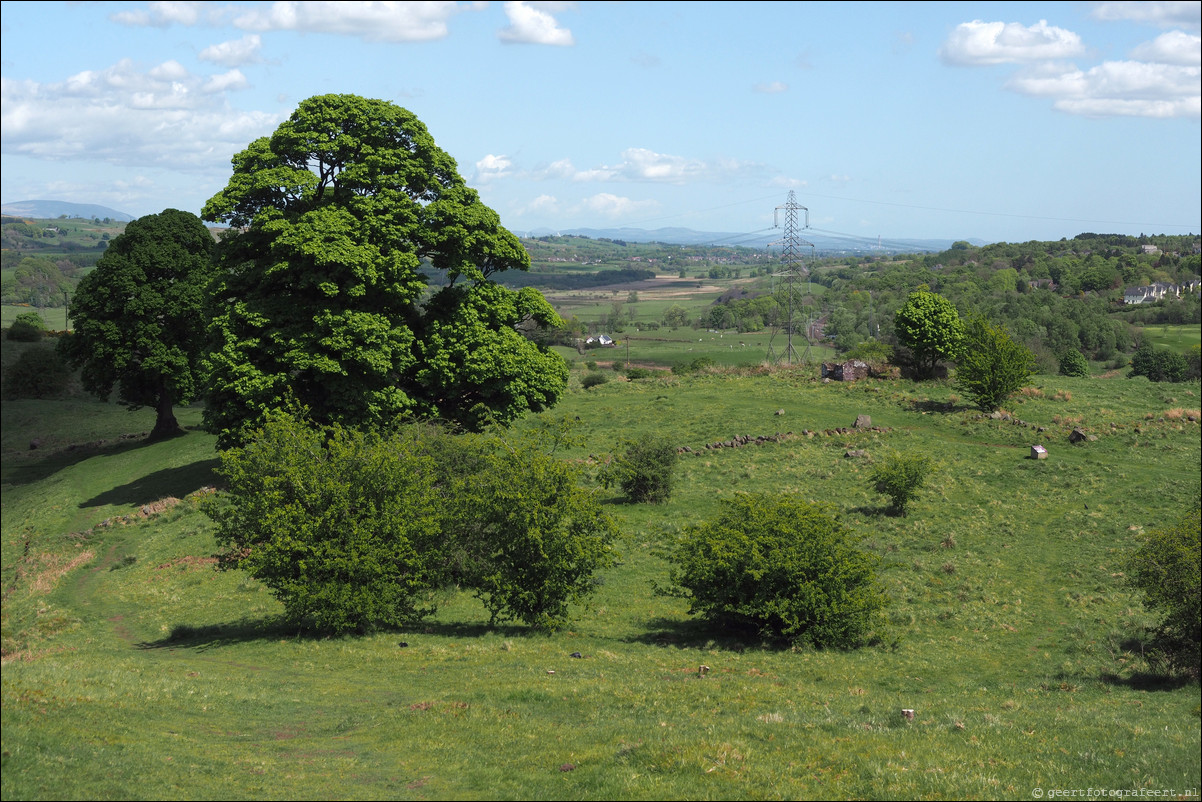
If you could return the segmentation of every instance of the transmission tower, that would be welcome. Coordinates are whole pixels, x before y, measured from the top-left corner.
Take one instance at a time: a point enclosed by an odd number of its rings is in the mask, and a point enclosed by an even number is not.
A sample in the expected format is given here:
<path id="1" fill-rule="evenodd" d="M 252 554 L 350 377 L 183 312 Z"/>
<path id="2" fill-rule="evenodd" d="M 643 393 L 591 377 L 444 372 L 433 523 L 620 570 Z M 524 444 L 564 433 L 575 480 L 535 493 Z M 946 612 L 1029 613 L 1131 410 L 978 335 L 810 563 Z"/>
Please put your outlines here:
<path id="1" fill-rule="evenodd" d="M 785 225 L 784 238 L 768 245 L 782 245 L 781 269 L 773 274 L 775 284 L 779 279 L 779 286 L 773 288 L 776 299 L 784 311 L 784 319 L 772 327 L 767 358 L 773 364 L 784 362 L 790 364 L 798 360 L 805 364 L 811 355 L 810 346 L 813 337 L 810 320 L 806 320 L 804 331 L 806 345 L 803 355 L 799 358 L 793 343 L 793 335 L 802 326 L 800 318 L 803 305 L 802 280 L 808 281 L 809 273 L 803 254 L 803 248 L 808 247 L 810 260 L 814 258 L 814 245 L 800 237 L 799 230 L 809 228 L 808 217 L 808 208 L 797 203 L 794 191 L 790 191 L 785 205 L 776 207 L 774 214 L 774 227 L 780 228 L 779 220 L 781 209 L 785 211 Z M 782 329 L 785 333 L 786 342 L 783 352 L 777 352 L 780 345 L 775 341 Z M 805 212 L 805 223 L 803 227 L 799 226 L 799 211 Z"/>

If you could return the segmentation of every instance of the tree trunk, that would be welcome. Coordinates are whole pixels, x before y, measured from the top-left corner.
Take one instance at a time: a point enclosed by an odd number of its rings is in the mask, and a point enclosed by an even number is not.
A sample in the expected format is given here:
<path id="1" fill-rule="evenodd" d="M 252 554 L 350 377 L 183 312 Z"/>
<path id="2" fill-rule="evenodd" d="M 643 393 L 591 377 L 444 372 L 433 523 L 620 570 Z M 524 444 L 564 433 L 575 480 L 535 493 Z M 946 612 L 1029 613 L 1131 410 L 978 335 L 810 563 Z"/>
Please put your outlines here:
<path id="1" fill-rule="evenodd" d="M 150 434 L 149 439 L 154 440 L 166 439 L 180 434 L 182 430 L 174 416 L 173 407 L 173 395 L 165 381 L 160 380 L 160 387 L 157 405 L 157 416 L 154 428 Z"/>

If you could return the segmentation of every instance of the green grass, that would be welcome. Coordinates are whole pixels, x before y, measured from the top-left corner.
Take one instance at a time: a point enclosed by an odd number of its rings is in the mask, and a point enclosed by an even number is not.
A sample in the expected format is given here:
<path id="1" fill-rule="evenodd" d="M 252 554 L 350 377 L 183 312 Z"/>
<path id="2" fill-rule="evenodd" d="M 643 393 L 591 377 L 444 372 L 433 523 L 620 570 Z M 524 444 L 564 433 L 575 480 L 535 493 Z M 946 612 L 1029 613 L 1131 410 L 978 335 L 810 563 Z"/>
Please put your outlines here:
<path id="1" fill-rule="evenodd" d="M 1196 324 L 1154 324 L 1142 327 L 1142 334 L 1158 348 L 1165 348 L 1184 353 L 1192 347 L 1202 344 L 1202 325 Z"/>
<path id="2" fill-rule="evenodd" d="M 1034 388 L 1005 406 L 1021 423 L 986 418 L 956 400 L 949 385 L 888 382 L 822 385 L 812 368 L 623 381 L 571 392 L 548 417 L 578 417 L 582 442 L 564 455 L 588 463 L 643 430 L 665 433 L 699 453 L 681 456 L 676 493 L 665 505 L 630 506 L 606 499 L 623 530 L 622 557 L 570 630 L 547 637 L 509 626 L 490 627 L 480 602 L 450 592 L 436 617 L 408 630 L 354 638 L 318 639 L 279 626 L 276 600 L 246 575 L 212 570 L 213 530 L 192 492 L 212 481 L 213 439 L 197 431 L 153 446 L 120 434 L 149 431 L 154 413 L 82 401 L 3 404 L 3 798 L 431 798 L 612 799 L 851 798 L 1032 798 L 1032 788 L 1199 789 L 1200 687 L 1159 679 L 1141 655 L 1141 634 L 1150 617 L 1122 579 L 1122 561 L 1140 531 L 1168 522 L 1198 497 L 1199 427 L 1173 410 L 1198 408 L 1199 385 L 1156 385 L 1144 380 L 1038 377 Z M 851 652 L 782 649 L 739 640 L 691 621 L 681 601 L 652 593 L 669 575 L 659 550 L 676 531 L 715 512 L 719 499 L 744 490 L 790 493 L 827 504 L 887 562 L 887 643 Z M 889 450 L 927 452 L 937 466 L 905 519 L 882 514 L 887 500 L 868 489 L 871 460 Z M 704 446 L 734 437 L 790 433 L 778 443 L 719 449 Z M 883 431 L 837 434 L 860 414 L 868 414 Z M 169 495 L 184 501 L 145 519 L 142 506 Z M 1079 425 L 1099 438 L 1073 447 L 1066 438 Z M 1050 451 L 1045 462 L 1025 458 L 1036 441 Z M 27 442 L 38 434 L 51 442 L 31 452 Z M 188 409 L 180 422 L 196 426 L 200 411 Z"/>

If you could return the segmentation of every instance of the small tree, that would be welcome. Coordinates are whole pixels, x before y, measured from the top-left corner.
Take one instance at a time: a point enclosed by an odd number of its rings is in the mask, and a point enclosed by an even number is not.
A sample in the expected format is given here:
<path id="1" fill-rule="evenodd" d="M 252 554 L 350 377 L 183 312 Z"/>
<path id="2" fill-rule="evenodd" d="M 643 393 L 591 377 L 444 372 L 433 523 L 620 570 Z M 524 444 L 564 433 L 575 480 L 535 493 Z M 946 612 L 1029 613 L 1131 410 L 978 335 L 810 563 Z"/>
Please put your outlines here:
<path id="1" fill-rule="evenodd" d="M 877 578 L 879 558 L 858 548 L 854 537 L 821 507 L 788 496 L 742 495 L 723 502 L 719 516 L 687 530 L 670 553 L 672 587 L 667 593 L 688 599 L 691 613 L 715 622 L 756 629 L 763 636 L 821 647 L 849 648 L 862 644 L 873 630 L 875 617 L 888 601 Z"/>
<path id="2" fill-rule="evenodd" d="M 489 611 L 491 624 L 501 620 L 518 620 L 536 629 L 555 630 L 569 622 L 569 607 L 585 599 L 595 588 L 595 573 L 613 563 L 612 543 L 618 532 L 611 518 L 603 511 L 594 493 L 579 487 L 580 469 L 548 454 L 548 439 L 532 435 L 512 445 L 496 436 L 461 436 L 442 439 L 444 453 L 440 458 L 443 530 L 454 551 L 454 564 L 460 585 L 471 589 Z"/>
<path id="3" fill-rule="evenodd" d="M 418 431 L 389 439 L 336 426 L 321 432 L 299 416 L 273 413 L 250 443 L 221 453 L 221 469 L 228 489 L 208 511 L 218 525 L 216 540 L 224 549 L 219 561 L 223 569 L 243 569 L 267 586 L 283 604 L 288 621 L 323 632 L 342 633 L 408 623 L 433 611 L 430 593 L 440 585 L 445 562 L 437 492 L 433 484 L 437 467 Z"/>
<path id="4" fill-rule="evenodd" d="M 930 460 L 924 456 L 893 452 L 873 467 L 869 479 L 876 491 L 889 497 L 892 503 L 891 508 L 896 515 L 905 515 L 909 504 L 924 485 L 931 466 Z"/>
<path id="5" fill-rule="evenodd" d="M 934 374 L 935 368 L 940 361 L 956 358 L 960 352 L 964 337 L 964 328 L 954 305 L 942 296 L 924 289 L 910 294 L 905 305 L 895 315 L 895 332 L 899 342 L 913 353 L 915 374 L 920 378 L 928 378 Z"/>
<path id="6" fill-rule="evenodd" d="M 121 235 L 114 238 L 92 272 L 82 278 L 68 309 L 75 331 L 60 340 L 59 349 L 73 366 L 80 367 L 84 389 L 106 400 L 116 385 L 119 399 L 131 409 L 150 406 L 158 411 L 151 438 L 170 436 L 180 430 L 173 411 L 174 403 L 187 403 L 199 395 L 199 365 L 206 351 L 204 310 L 213 269 L 210 256 L 215 240 L 200 219 L 187 212 L 170 209 L 132 221 Z"/>
<path id="7" fill-rule="evenodd" d="M 671 440 L 665 436 L 647 433 L 632 441 L 624 441 L 625 449 L 621 454 L 615 455 L 601 473 L 601 479 L 605 487 L 619 486 L 629 501 L 637 503 L 662 503 L 667 501 L 671 494 L 678 453 Z"/>
<path id="8" fill-rule="evenodd" d="M 21 342 L 37 342 L 43 338 L 47 330 L 44 322 L 39 314 L 35 312 L 25 312 L 17 315 L 7 334 L 9 340 Z"/>
<path id="9" fill-rule="evenodd" d="M 986 411 L 996 410 L 1008 398 L 1028 383 L 1036 368 L 1035 356 L 1028 348 L 1014 339 L 1004 327 L 994 325 L 982 317 L 973 315 L 966 326 L 962 353 L 957 363 L 956 386 Z"/>
<path id="10" fill-rule="evenodd" d="M 1146 607 L 1163 616 L 1155 634 L 1154 646 L 1170 669 L 1198 679 L 1202 660 L 1202 520 L 1199 509 L 1195 508 L 1172 525 L 1147 533 L 1142 539 L 1142 544 L 1129 560 L 1128 569 L 1131 584 L 1144 593 Z"/>
<path id="11" fill-rule="evenodd" d="M 1077 349 L 1068 349 L 1063 353 L 1059 359 L 1059 374 L 1072 377 L 1089 377 L 1089 366 L 1084 356 Z"/>

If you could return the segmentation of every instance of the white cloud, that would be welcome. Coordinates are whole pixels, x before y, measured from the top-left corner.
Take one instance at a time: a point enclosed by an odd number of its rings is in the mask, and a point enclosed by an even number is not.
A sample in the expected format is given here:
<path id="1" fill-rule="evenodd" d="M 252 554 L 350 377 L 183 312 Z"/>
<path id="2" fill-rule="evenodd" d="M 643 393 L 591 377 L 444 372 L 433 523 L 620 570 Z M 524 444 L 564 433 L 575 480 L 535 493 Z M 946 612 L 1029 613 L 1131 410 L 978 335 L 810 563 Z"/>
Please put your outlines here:
<path id="1" fill-rule="evenodd" d="M 1085 53 L 1079 35 L 1070 31 L 1049 25 L 1043 20 L 1033 26 L 1024 26 L 1018 23 L 986 22 L 976 20 L 958 25 L 940 50 L 940 56 L 946 63 L 958 65 L 978 65 L 1040 61 L 1070 58 Z"/>
<path id="2" fill-rule="evenodd" d="M 1202 21 L 1202 5 L 1196 0 L 1185 0 L 1174 2 L 1104 2 L 1097 4 L 1092 13 L 1095 18 L 1107 21 L 1119 21 L 1128 20 L 1153 24 L 1165 27 L 1183 27 L 1198 29 Z"/>
<path id="3" fill-rule="evenodd" d="M 133 10 L 114 13 L 110 18 L 118 23 L 133 26 L 143 27 L 147 26 L 164 27 L 174 24 L 189 26 L 196 24 L 200 19 L 205 4 L 198 2 L 171 2 L 161 1 L 148 3 L 146 10 Z"/>
<path id="4" fill-rule="evenodd" d="M 256 9 L 246 10 L 235 17 L 234 23 L 239 29 L 261 32 L 282 30 L 312 33 L 329 33 L 358 37 L 368 41 L 401 42 L 438 40 L 448 35 L 448 19 L 470 7 L 456 2 L 302 2 L 279 0 L 263 11 Z"/>
<path id="5" fill-rule="evenodd" d="M 1187 66 L 1202 66 L 1202 37 L 1178 31 L 1172 31 L 1160 35 L 1154 41 L 1141 44 L 1132 51 L 1131 56 L 1136 60 Z"/>
<path id="6" fill-rule="evenodd" d="M 237 67 L 258 62 L 260 60 L 261 38 L 258 34 L 248 34 L 240 39 L 228 41 L 210 46 L 201 51 L 198 56 L 200 60 L 216 63 L 229 67 Z"/>
<path id="7" fill-rule="evenodd" d="M 613 219 L 635 215 L 644 215 L 658 209 L 659 204 L 654 200 L 637 201 L 627 197 L 618 196 L 608 193 L 600 193 L 583 200 L 573 212 L 578 213 L 582 211 Z"/>
<path id="8" fill-rule="evenodd" d="M 498 32 L 499 39 L 506 43 L 525 43 L 562 46 L 572 46 L 575 42 L 570 29 L 560 27 L 557 21 L 548 10 L 542 9 L 562 8 L 564 4 L 517 2 L 511 1 L 504 4 L 504 10 L 510 24 Z"/>
<path id="9" fill-rule="evenodd" d="M 787 92 L 788 88 L 788 84 L 780 81 L 765 83 L 759 83 L 754 86 L 754 91 L 758 93 L 763 93 L 770 94 Z"/>
<path id="10" fill-rule="evenodd" d="M 555 196 L 544 194 L 539 196 L 517 212 L 519 215 L 532 214 L 557 214 L 561 209 L 561 205 L 559 201 Z"/>
<path id="11" fill-rule="evenodd" d="M 489 154 L 475 163 L 477 180 L 486 181 L 507 176 L 513 163 L 508 157 Z"/>
<path id="12" fill-rule="evenodd" d="M 1087 71 L 1070 66 L 1049 65 L 1014 76 L 1006 86 L 1022 94 L 1053 98 L 1055 108 L 1068 113 L 1091 116 L 1198 117 L 1202 108 L 1201 69 L 1192 67 L 1131 61 L 1103 62 Z"/>
<path id="13" fill-rule="evenodd" d="M 0 79 L 0 113 L 4 128 L 3 152 L 48 160 L 82 159 L 143 169 L 157 165 L 190 170 L 227 170 L 229 157 L 254 139 L 270 132 L 280 119 L 264 112 L 242 112 L 231 109 L 226 101 L 227 92 L 245 85 L 245 79 L 237 69 L 216 76 L 191 75 L 179 63 L 169 61 L 144 71 L 126 59 L 104 70 L 81 72 L 55 84 Z"/>
<path id="14" fill-rule="evenodd" d="M 575 182 L 626 181 L 682 184 L 692 180 L 726 176 L 762 170 L 762 166 L 733 160 L 704 161 L 663 154 L 644 148 L 628 148 L 621 153 L 621 161 L 615 165 L 603 165 L 588 169 L 577 169 L 570 159 L 561 159 L 527 176 L 537 180 L 567 180 Z"/>

